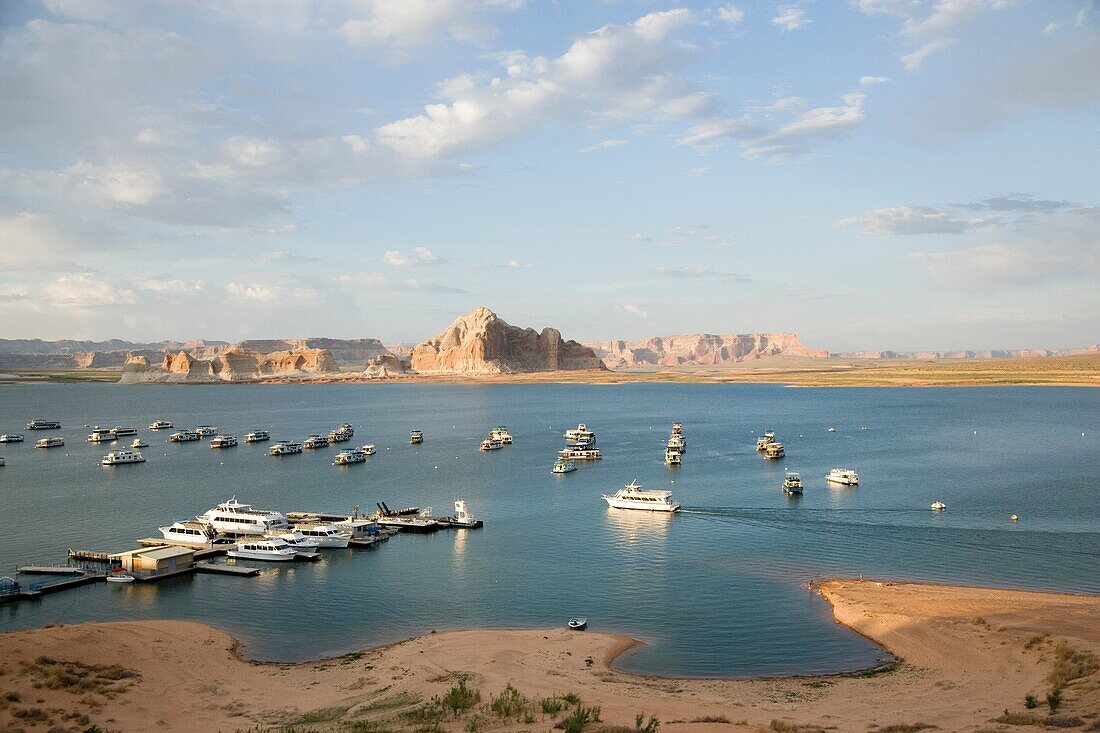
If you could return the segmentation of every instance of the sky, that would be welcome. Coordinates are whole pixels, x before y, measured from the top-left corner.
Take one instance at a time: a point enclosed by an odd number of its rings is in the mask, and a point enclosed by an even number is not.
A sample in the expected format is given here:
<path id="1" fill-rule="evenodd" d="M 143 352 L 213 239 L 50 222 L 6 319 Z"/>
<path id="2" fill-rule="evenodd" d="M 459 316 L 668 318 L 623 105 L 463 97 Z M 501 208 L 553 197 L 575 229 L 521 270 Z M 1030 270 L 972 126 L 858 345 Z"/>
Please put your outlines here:
<path id="1" fill-rule="evenodd" d="M 435 335 L 460 313 L 484 304 L 515 325 L 559 328 L 568 339 L 592 340 L 690 333 L 796 332 L 809 346 L 833 350 L 1076 347 L 1100 342 L 1100 10 L 1091 0 L 844 0 L 706 2 L 538 0 L 45 0 L 0 2 L 0 338 L 238 339 L 319 336 L 413 343 Z"/>

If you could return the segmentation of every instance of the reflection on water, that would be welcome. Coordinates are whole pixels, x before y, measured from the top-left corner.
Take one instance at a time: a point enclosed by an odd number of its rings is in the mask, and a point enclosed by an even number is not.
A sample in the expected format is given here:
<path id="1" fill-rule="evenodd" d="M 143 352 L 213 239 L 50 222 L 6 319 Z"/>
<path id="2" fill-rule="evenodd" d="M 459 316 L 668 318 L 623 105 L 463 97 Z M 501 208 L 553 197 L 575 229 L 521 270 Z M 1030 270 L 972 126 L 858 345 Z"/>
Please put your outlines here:
<path id="1" fill-rule="evenodd" d="M 651 543 L 657 541 L 664 542 L 667 538 L 670 525 L 675 519 L 672 512 L 661 512 L 618 509 L 607 507 L 604 513 L 607 523 L 615 533 L 621 545 L 633 546 L 640 542 Z"/>

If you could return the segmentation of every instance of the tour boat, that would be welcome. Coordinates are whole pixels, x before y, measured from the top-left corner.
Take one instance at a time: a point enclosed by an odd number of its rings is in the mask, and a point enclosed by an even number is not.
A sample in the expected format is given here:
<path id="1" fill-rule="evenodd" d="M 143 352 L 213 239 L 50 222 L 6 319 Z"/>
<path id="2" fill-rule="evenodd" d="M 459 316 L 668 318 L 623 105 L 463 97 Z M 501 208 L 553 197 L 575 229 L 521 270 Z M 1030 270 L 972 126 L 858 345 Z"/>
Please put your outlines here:
<path id="1" fill-rule="evenodd" d="M 345 465 L 365 462 L 367 455 L 358 449 L 352 449 L 350 450 L 343 450 L 336 454 L 333 461 L 333 465 Z"/>
<path id="2" fill-rule="evenodd" d="M 303 447 L 302 443 L 293 442 L 279 441 L 269 449 L 268 454 L 274 456 L 278 456 L 302 453 Z"/>
<path id="3" fill-rule="evenodd" d="M 197 521 L 211 527 L 218 532 L 223 533 L 243 535 L 262 535 L 288 526 L 284 515 L 274 511 L 254 509 L 251 505 L 240 503 L 235 496 L 202 514 L 196 517 Z"/>
<path id="4" fill-rule="evenodd" d="M 270 440 L 270 435 L 268 431 L 262 430 L 255 430 L 246 434 L 245 441 L 247 443 L 253 443 L 264 442 Z"/>
<path id="5" fill-rule="evenodd" d="M 483 521 L 473 518 L 469 512 L 465 500 L 456 500 L 454 504 L 455 513 L 451 521 L 451 526 L 461 528 L 479 528 L 483 526 Z"/>
<path id="6" fill-rule="evenodd" d="M 491 438 L 487 438 L 481 442 L 479 449 L 482 451 L 488 451 L 502 449 L 504 444 L 500 441 Z"/>
<path id="7" fill-rule="evenodd" d="M 416 430 L 410 431 L 410 438 L 409 440 L 410 444 L 419 444 L 423 443 L 423 435 L 422 431 Z"/>
<path id="8" fill-rule="evenodd" d="M 148 430 L 153 430 L 168 429 L 173 427 L 173 423 L 169 421 L 161 420 L 156 420 L 148 426 Z"/>
<path id="9" fill-rule="evenodd" d="M 268 561 L 291 561 L 298 552 L 286 542 L 280 539 L 256 539 L 237 543 L 234 547 L 226 552 L 227 556 L 235 558 Z"/>
<path id="10" fill-rule="evenodd" d="M 135 437 L 131 443 L 131 448 L 137 448 L 148 447 L 149 444 L 140 437 Z"/>
<path id="11" fill-rule="evenodd" d="M 36 419 L 26 424 L 25 428 L 29 430 L 42 430 L 61 429 L 61 423 L 57 421 L 43 420 L 38 420 Z"/>
<path id="12" fill-rule="evenodd" d="M 327 436 L 329 443 L 346 442 L 350 440 L 353 435 L 353 431 L 349 432 L 346 428 L 341 427 L 330 431 Z"/>
<path id="13" fill-rule="evenodd" d="M 682 464 L 682 451 L 670 445 L 666 448 L 664 460 L 667 466 L 677 466 Z"/>
<path id="14" fill-rule="evenodd" d="M 115 426 L 110 429 L 110 432 L 117 437 L 126 437 L 138 434 L 136 428 L 119 426 Z"/>
<path id="15" fill-rule="evenodd" d="M 832 468 L 826 478 L 828 482 L 850 486 L 854 485 L 858 485 L 859 481 L 858 475 L 855 470 L 838 468 Z"/>
<path id="16" fill-rule="evenodd" d="M 218 431 L 217 427 L 206 425 L 198 425 L 193 431 L 201 437 L 204 437 L 216 435 Z"/>
<path id="17" fill-rule="evenodd" d="M 304 440 L 303 447 L 306 449 L 320 449 L 328 446 L 328 440 L 324 436 L 318 435 L 310 435 Z"/>
<path id="18" fill-rule="evenodd" d="M 596 460 L 602 458 L 600 449 L 593 444 L 589 443 L 583 443 L 567 447 L 558 452 L 558 458 L 561 460 Z"/>
<path id="19" fill-rule="evenodd" d="M 164 539 L 196 545 L 206 546 L 212 543 L 217 533 L 211 526 L 197 521 L 185 520 L 175 521 L 172 525 L 157 528 Z"/>
<path id="20" fill-rule="evenodd" d="M 767 445 L 764 451 L 764 458 L 774 460 L 785 457 L 785 450 L 781 442 L 775 441 Z"/>
<path id="21" fill-rule="evenodd" d="M 763 452 L 770 443 L 775 442 L 776 436 L 775 432 L 771 431 L 766 431 L 763 436 L 757 439 L 756 450 Z"/>
<path id="22" fill-rule="evenodd" d="M 357 449 L 362 453 L 367 456 L 375 455 L 377 451 L 374 444 L 366 444 Z"/>
<path id="23" fill-rule="evenodd" d="M 296 530 L 285 530 L 265 534 L 265 539 L 276 539 L 281 540 L 297 551 L 308 553 L 316 552 L 319 549 L 320 545 L 315 539 L 311 538 Z"/>
<path id="24" fill-rule="evenodd" d="M 571 618 L 568 622 L 568 628 L 572 630 L 586 630 L 588 619 L 583 617 L 581 618 Z"/>
<path id="25" fill-rule="evenodd" d="M 93 443 L 110 442 L 116 441 L 118 437 L 111 429 L 101 428 L 97 426 L 92 431 L 87 438 L 87 442 Z"/>
<path id="26" fill-rule="evenodd" d="M 942 511 L 946 509 L 947 505 L 941 501 L 936 501 L 931 504 L 931 509 L 934 511 Z"/>
<path id="27" fill-rule="evenodd" d="M 0 437 L 0 443 L 13 443 L 24 442 L 24 436 L 20 434 L 2 434 Z"/>
<path id="28" fill-rule="evenodd" d="M 789 494 L 803 494 L 803 486 L 799 472 L 787 471 L 784 478 L 783 485 L 784 491 Z"/>
<path id="29" fill-rule="evenodd" d="M 108 466 L 135 463 L 142 463 L 146 461 L 143 455 L 138 451 L 125 449 L 117 451 L 111 451 L 101 459 L 101 465 Z"/>
<path id="30" fill-rule="evenodd" d="M 552 469 L 552 473 L 557 474 L 563 474 L 577 470 L 577 466 L 574 462 L 561 459 L 559 459 L 554 465 Z"/>
<path id="31" fill-rule="evenodd" d="M 39 439 L 36 443 L 36 448 L 47 448 L 60 447 L 65 445 L 64 439 L 60 437 L 52 437 L 46 438 Z"/>
<path id="32" fill-rule="evenodd" d="M 351 532 L 330 523 L 310 522 L 294 524 L 293 529 L 303 535 L 308 539 L 315 542 L 321 548 L 336 548 L 341 549 L 347 547 L 351 538 Z"/>
<path id="33" fill-rule="evenodd" d="M 490 439 L 498 441 L 505 445 L 512 444 L 514 439 L 510 434 L 505 426 L 498 426 L 490 431 L 489 436 Z"/>
<path id="34" fill-rule="evenodd" d="M 214 449 L 236 447 L 238 444 L 238 438 L 234 435 L 218 435 L 210 441 L 210 447 Z"/>
<path id="35" fill-rule="evenodd" d="M 674 512 L 680 510 L 681 505 L 672 501 L 672 492 L 665 490 L 645 490 L 635 480 L 632 483 L 619 490 L 613 495 L 603 495 L 603 498 L 611 508 L 666 512 Z"/>
<path id="36" fill-rule="evenodd" d="M 169 437 L 169 441 L 178 443 L 187 442 L 192 442 L 201 440 L 201 436 L 197 432 L 191 431 L 180 431 L 175 433 L 174 433 Z"/>
<path id="37" fill-rule="evenodd" d="M 581 423 L 575 428 L 566 430 L 563 436 L 566 441 L 578 441 L 584 439 L 590 439 L 595 437 L 595 434 L 587 428 L 586 424 Z"/>

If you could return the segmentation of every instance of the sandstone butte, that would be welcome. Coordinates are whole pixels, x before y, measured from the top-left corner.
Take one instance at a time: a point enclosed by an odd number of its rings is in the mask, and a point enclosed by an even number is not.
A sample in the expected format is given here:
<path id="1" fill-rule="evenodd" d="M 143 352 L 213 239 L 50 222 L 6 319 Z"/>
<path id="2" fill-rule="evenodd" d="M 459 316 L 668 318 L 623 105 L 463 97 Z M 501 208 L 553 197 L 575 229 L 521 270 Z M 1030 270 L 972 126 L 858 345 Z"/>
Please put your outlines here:
<path id="1" fill-rule="evenodd" d="M 619 369 L 659 366 L 725 365 L 754 360 L 777 355 L 826 358 L 830 355 L 826 350 L 808 348 L 794 333 L 755 333 L 725 335 L 703 334 L 660 336 L 633 342 L 618 340 L 585 344 L 594 350 L 608 368 Z"/>
<path id="2" fill-rule="evenodd" d="M 249 381 L 270 376 L 295 376 L 338 372 L 339 368 L 332 354 L 325 349 L 305 348 L 266 353 L 236 346 L 208 359 L 199 358 L 182 350 L 176 354 L 166 353 L 160 365 L 154 367 L 144 355 L 131 356 L 125 364 L 121 381 L 125 383 L 156 382 L 200 383 Z"/>
<path id="3" fill-rule="evenodd" d="M 606 370 L 605 365 L 591 348 L 570 340 L 564 340 L 558 330 L 547 327 L 540 332 L 510 325 L 483 305 L 458 318 L 437 337 L 423 342 L 413 349 L 410 356 L 410 365 L 413 371 L 420 373 L 500 374 L 551 371 Z"/>

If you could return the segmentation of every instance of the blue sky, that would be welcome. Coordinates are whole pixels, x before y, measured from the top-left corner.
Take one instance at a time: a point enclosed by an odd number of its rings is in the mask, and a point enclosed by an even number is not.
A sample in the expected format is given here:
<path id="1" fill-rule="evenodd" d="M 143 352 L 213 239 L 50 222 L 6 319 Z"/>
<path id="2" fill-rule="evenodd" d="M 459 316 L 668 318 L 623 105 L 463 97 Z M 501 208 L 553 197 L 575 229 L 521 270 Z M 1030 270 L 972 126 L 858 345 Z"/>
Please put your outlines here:
<path id="1" fill-rule="evenodd" d="M 458 313 L 484 303 L 515 324 L 559 327 L 567 337 L 586 340 L 700 332 L 795 331 L 810 345 L 833 350 L 1070 347 L 1100 342 L 1100 8 L 1085 0 L 853 0 L 849 2 L 549 2 L 542 0 L 208 0 L 155 3 L 50 0 L 0 5 L 0 337 L 161 339 L 332 336 L 414 342 L 435 334 Z"/>

